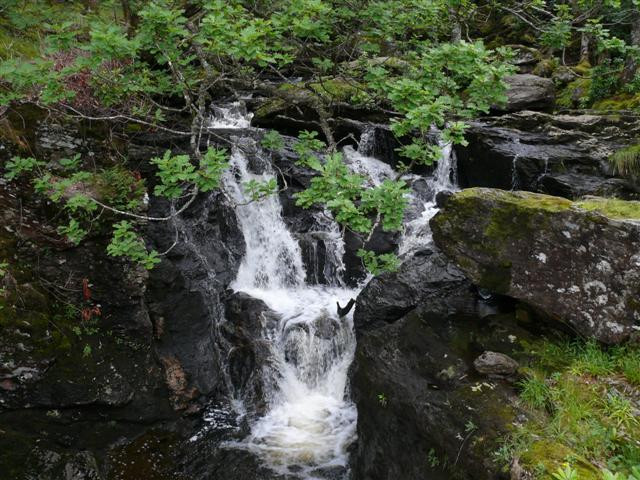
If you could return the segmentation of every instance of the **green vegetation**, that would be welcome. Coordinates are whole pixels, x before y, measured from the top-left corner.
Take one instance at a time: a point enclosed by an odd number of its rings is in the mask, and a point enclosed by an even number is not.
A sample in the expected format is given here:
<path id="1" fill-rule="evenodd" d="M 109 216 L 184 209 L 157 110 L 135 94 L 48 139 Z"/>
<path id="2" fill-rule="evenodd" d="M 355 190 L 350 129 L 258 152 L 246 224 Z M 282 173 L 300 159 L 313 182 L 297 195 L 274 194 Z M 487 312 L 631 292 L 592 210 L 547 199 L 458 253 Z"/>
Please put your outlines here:
<path id="1" fill-rule="evenodd" d="M 576 205 L 583 210 L 592 211 L 596 211 L 608 217 L 616 219 L 640 219 L 640 202 L 636 201 L 627 201 L 615 199 L 594 198 L 592 199 L 576 202 Z"/>
<path id="2" fill-rule="evenodd" d="M 103 164 L 88 170 L 88 159 L 78 157 L 62 165 L 63 174 L 42 159 L 16 158 L 7 165 L 6 178 L 13 181 L 29 172 L 36 190 L 59 205 L 67 218 L 58 231 L 76 245 L 93 232 L 115 230 L 109 252 L 153 267 L 161 254 L 147 251 L 135 232 L 139 221 L 165 221 L 187 209 L 198 193 L 220 188 L 220 178 L 227 164 L 223 150 L 214 148 L 202 149 L 200 140 L 208 118 L 207 110 L 217 95 L 247 91 L 260 93 L 279 106 L 290 105 L 309 110 L 319 129 L 302 132 L 295 148 L 301 164 L 318 172 L 310 187 L 296 196 L 299 206 L 323 205 L 365 245 L 377 226 L 386 231 L 399 231 L 404 211 L 406 186 L 400 178 L 370 189 L 360 177 L 349 173 L 339 152 L 332 119 L 339 109 L 352 108 L 392 112 L 392 130 L 403 142 L 398 152 L 406 159 L 399 167 L 406 173 L 418 165 L 432 165 L 441 155 L 441 148 L 426 140 L 434 125 L 442 130 L 446 142 L 464 144 L 465 120 L 489 111 L 491 105 L 505 101 L 504 77 L 515 70 L 508 62 L 512 53 L 505 48 L 487 49 L 481 40 L 452 39 L 447 23 L 460 24 L 472 4 L 444 0 L 329 2 L 321 0 L 258 2 L 199 0 L 192 2 L 127 0 L 83 3 L 65 12 L 42 0 L 28 8 L 18 1 L 7 2 L 0 11 L 6 30 L 18 34 L 28 23 L 39 43 L 30 55 L 10 55 L 0 61 L 0 105 L 12 107 L 28 102 L 68 119 L 73 118 L 118 122 L 166 132 L 189 139 L 189 153 L 148 159 L 159 180 L 152 193 L 169 199 L 175 212 L 165 219 L 152 219 L 142 212 L 138 193 L 124 197 L 97 187 L 112 184 L 98 179 L 107 169 Z M 367 267 L 378 272 L 395 268 L 397 260 L 365 251 L 361 256 Z M 278 191 L 277 184 L 252 182 L 245 186 L 254 202 Z M 263 147 L 276 150 L 283 147 L 273 134 L 266 134 Z M 120 217 L 128 218 L 127 230 L 124 234 Z M 274 72 L 283 81 L 273 84 Z"/>
<path id="3" fill-rule="evenodd" d="M 594 342 L 541 340 L 533 344 L 524 344 L 530 362 L 523 369 L 524 379 L 519 382 L 520 401 L 529 412 L 530 420 L 512 434 L 497 456 L 504 461 L 514 457 L 519 458 L 522 466 L 537 474 L 537 478 L 572 478 L 560 476 L 574 472 L 578 479 L 601 479 L 605 468 L 617 472 L 625 479 L 640 465 L 640 428 L 638 396 L 639 382 L 640 352 L 636 347 L 629 345 L 605 349 Z"/>
<path id="4" fill-rule="evenodd" d="M 640 145 L 632 145 L 616 152 L 608 158 L 613 169 L 614 173 L 622 176 L 628 178 L 633 181 L 640 179 Z"/>

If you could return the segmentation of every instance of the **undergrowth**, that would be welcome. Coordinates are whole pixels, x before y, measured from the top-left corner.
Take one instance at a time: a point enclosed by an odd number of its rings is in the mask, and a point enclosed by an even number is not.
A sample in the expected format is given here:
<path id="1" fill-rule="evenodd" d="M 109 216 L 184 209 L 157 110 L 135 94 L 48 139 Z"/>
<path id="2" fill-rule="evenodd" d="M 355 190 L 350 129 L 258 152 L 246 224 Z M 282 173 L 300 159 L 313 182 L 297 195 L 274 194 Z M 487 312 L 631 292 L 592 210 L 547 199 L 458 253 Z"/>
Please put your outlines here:
<path id="1" fill-rule="evenodd" d="M 640 145 L 632 145 L 632 146 L 619 150 L 609 157 L 609 162 L 615 174 L 617 174 L 635 181 L 640 178 Z"/>
<path id="2" fill-rule="evenodd" d="M 520 401 L 529 414 L 529 420 L 514 431 L 496 454 L 498 460 L 506 465 L 514 458 L 518 458 L 521 465 L 540 479 L 556 478 L 565 467 L 575 470 L 578 479 L 583 480 L 606 478 L 605 470 L 619 473 L 619 478 L 625 480 L 640 463 L 640 349 L 630 345 L 605 348 L 591 341 L 571 341 L 557 342 L 541 341 L 525 345 L 531 360 L 523 369 L 524 377 L 518 384 Z"/>

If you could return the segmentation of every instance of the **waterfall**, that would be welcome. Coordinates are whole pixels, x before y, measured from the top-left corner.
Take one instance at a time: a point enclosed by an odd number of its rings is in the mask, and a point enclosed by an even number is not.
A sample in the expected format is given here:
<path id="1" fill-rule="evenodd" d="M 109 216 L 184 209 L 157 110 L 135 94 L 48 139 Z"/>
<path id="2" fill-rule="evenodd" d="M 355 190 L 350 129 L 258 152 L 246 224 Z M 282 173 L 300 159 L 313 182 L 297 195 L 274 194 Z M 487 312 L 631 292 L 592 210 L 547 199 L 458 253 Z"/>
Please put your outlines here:
<path id="1" fill-rule="evenodd" d="M 209 123 L 208 127 L 211 129 L 238 129 L 250 127 L 250 124 L 253 114 L 247 112 L 244 104 L 238 101 L 224 106 L 212 106 L 212 112 L 209 118 Z"/>
<path id="2" fill-rule="evenodd" d="M 342 318 L 337 315 L 336 302 L 344 306 L 359 290 L 346 288 L 343 280 L 345 248 L 340 230 L 329 211 L 313 211 L 313 225 L 302 235 L 306 248 L 310 249 L 314 271 L 311 276 L 306 270 L 300 243 L 283 218 L 283 209 L 278 194 L 254 200 L 245 192 L 245 185 L 251 181 L 265 182 L 277 177 L 269 155 L 259 147 L 256 134 L 241 103 L 214 108 L 209 127 L 233 131 L 230 165 L 222 178 L 223 191 L 232 204 L 246 245 L 245 253 L 231 288 L 263 301 L 275 316 L 259 325 L 260 342 L 266 349 L 267 360 L 260 365 L 261 384 L 266 407 L 255 412 L 243 403 L 242 392 L 234 391 L 233 403 L 240 415 L 245 415 L 250 431 L 244 440 L 226 443 L 227 447 L 244 449 L 256 455 L 266 466 L 288 478 L 313 479 L 344 478 L 348 476 L 348 447 L 355 441 L 357 412 L 349 396 L 348 371 L 353 359 L 356 344 L 351 313 Z M 442 190 L 455 190 L 455 157 L 450 145 L 443 145 L 443 155 L 432 177 L 404 176 L 407 181 L 415 185 L 410 198 L 414 211 L 407 214 L 406 228 L 400 244 L 400 253 L 412 252 L 430 239 L 428 222 L 435 212 L 435 195 Z M 373 131 L 362 138 L 358 148 L 346 147 L 343 152 L 345 162 L 353 172 L 362 175 L 370 187 L 378 186 L 386 179 L 393 179 L 398 176 L 391 166 L 371 156 L 375 146 Z M 324 248 L 322 263 L 317 250 L 321 242 Z M 419 181 L 427 188 L 415 188 Z"/>
<path id="3" fill-rule="evenodd" d="M 343 151 L 344 161 L 352 172 L 364 176 L 369 187 L 379 186 L 385 179 L 395 179 L 396 173 L 391 166 L 373 157 L 366 156 L 360 152 L 361 146 L 356 150 L 350 146 L 346 146 Z"/>
<path id="4" fill-rule="evenodd" d="M 405 228 L 399 244 L 399 254 L 410 254 L 430 243 L 432 238 L 429 222 L 438 210 L 436 203 L 436 195 L 443 191 L 454 191 L 458 189 L 456 183 L 456 172 L 457 160 L 451 144 L 446 144 L 439 140 L 439 144 L 442 150 L 442 154 L 431 177 L 425 178 L 426 188 L 420 193 L 415 187 L 410 197 L 410 204 L 418 214 L 415 218 L 408 218 L 405 224 Z"/>
<path id="5" fill-rule="evenodd" d="M 519 185 L 519 181 L 517 167 L 519 156 L 520 155 L 516 154 L 513 159 L 512 164 L 512 172 L 511 189 L 512 191 L 517 190 Z"/>
<path id="6" fill-rule="evenodd" d="M 429 225 L 429 221 L 438 211 L 435 200 L 436 195 L 442 191 L 454 191 L 458 189 L 455 181 L 457 161 L 451 144 L 447 144 L 439 140 L 439 145 L 442 150 L 442 155 L 436 165 L 433 175 L 426 178 L 416 175 L 408 174 L 403 177 L 409 184 L 425 183 L 424 188 L 420 189 L 414 187 L 409 195 L 409 206 L 405 221 L 405 228 L 399 244 L 399 254 L 407 254 L 413 252 L 431 242 L 431 233 Z M 344 148 L 343 153 L 345 160 L 351 171 L 365 177 L 368 186 L 373 187 L 380 185 L 385 179 L 393 179 L 397 177 L 397 173 L 390 165 L 370 156 L 374 148 L 374 129 L 366 129 L 362 134 L 357 150 L 350 146 Z M 434 129 L 434 135 L 439 138 L 439 132 Z"/>
<path id="7" fill-rule="evenodd" d="M 322 478 L 322 471 L 338 468 L 347 471 L 347 449 L 355 438 L 357 411 L 348 394 L 348 372 L 355 350 L 355 338 L 351 315 L 341 318 L 337 316 L 336 301 L 343 305 L 358 292 L 341 286 L 343 244 L 338 228 L 328 215 L 317 222 L 329 244 L 326 276 L 333 280 L 329 286 L 307 284 L 300 246 L 283 221 L 281 204 L 277 194 L 254 202 L 244 191 L 244 185 L 251 180 L 264 181 L 276 176 L 267 157 L 250 137 L 234 138 L 229 170 L 223 176 L 223 188 L 235 205 L 235 212 L 246 243 L 246 252 L 231 288 L 263 301 L 278 317 L 277 326 L 263 326 L 262 337 L 269 351 L 269 365 L 264 365 L 261 372 L 267 409 L 263 415 L 249 420 L 251 431 L 246 439 L 230 446 L 246 449 L 254 453 L 269 467 L 279 473 L 305 479 Z M 216 119 L 217 128 L 230 128 L 241 123 L 232 113 L 228 125 L 224 124 L 224 117 Z"/>

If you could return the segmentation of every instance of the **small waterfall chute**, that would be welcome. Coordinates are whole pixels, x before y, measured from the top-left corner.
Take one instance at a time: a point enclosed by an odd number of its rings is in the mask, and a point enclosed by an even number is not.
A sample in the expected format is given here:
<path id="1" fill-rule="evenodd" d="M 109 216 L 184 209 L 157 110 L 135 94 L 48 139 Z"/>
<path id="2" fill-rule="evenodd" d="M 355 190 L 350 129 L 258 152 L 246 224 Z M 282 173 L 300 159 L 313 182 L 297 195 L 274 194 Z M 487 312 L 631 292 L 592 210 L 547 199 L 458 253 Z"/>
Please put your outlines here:
<path id="1" fill-rule="evenodd" d="M 246 244 L 246 252 L 231 288 L 263 301 L 278 318 L 277 327 L 263 329 L 263 339 L 269 351 L 269 367 L 262 368 L 266 412 L 259 417 L 249 419 L 251 432 L 245 440 L 231 445 L 252 451 L 271 468 L 280 473 L 308 479 L 317 478 L 315 472 L 324 468 L 343 468 L 346 472 L 348 461 L 347 448 L 354 441 L 357 414 L 354 404 L 349 400 L 347 372 L 355 351 L 355 338 L 351 315 L 338 316 L 336 301 L 345 304 L 358 293 L 343 287 L 342 279 L 344 246 L 338 227 L 327 212 L 316 216 L 316 232 L 329 245 L 324 274 L 333 286 L 308 284 L 300 246 L 284 221 L 279 196 L 273 195 L 254 201 L 245 192 L 244 185 L 251 180 L 263 182 L 276 177 L 268 159 L 250 138 L 234 139 L 229 168 L 223 178 L 223 188 L 234 204 L 236 216 Z M 223 115 L 231 115 L 230 124 L 242 125 L 228 110 L 220 109 Z M 218 120 L 219 128 L 230 128 L 222 120 Z"/>

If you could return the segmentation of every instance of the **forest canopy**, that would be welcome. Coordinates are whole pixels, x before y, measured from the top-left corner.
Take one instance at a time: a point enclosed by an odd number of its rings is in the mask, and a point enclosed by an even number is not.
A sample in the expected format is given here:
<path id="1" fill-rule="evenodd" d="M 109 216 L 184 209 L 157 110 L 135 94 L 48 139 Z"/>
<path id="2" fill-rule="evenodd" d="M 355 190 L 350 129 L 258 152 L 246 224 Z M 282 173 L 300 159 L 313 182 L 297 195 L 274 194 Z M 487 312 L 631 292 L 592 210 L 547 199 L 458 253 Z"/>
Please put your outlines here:
<path id="1" fill-rule="evenodd" d="M 380 112 L 391 118 L 391 129 L 400 142 L 401 173 L 438 161 L 442 147 L 427 138 L 435 127 L 445 143 L 464 144 L 465 121 L 486 113 L 506 100 L 506 77 L 515 71 L 519 55 L 534 52 L 539 60 L 538 68 L 556 70 L 573 64 L 576 81 L 586 93 L 579 100 L 583 107 L 614 95 L 634 96 L 640 87 L 636 72 L 640 34 L 640 14 L 635 1 L 540 1 L 475 2 L 464 0 L 327 1 L 319 0 L 269 1 L 142 1 L 26 2 L 5 0 L 1 9 L 0 104 L 9 109 L 30 102 L 58 116 L 108 122 L 118 127 L 128 123 L 190 138 L 190 155 L 167 155 L 149 160 L 158 170 L 154 194 L 169 198 L 181 213 L 199 192 L 218 188 L 228 154 L 222 149 L 206 148 L 201 142 L 212 104 L 219 98 L 233 98 L 249 91 L 305 109 L 313 119 L 314 131 L 302 131 L 297 148 L 301 164 L 318 172 L 311 187 L 297 197 L 300 206 L 325 205 L 343 226 L 360 236 L 363 245 L 376 227 L 389 231 L 401 229 L 406 189 L 401 176 L 376 188 L 366 187 L 361 177 L 349 173 L 342 161 L 332 119 L 345 108 Z M 106 210 L 115 231 L 109 253 L 127 256 L 149 267 L 158 262 L 157 252 L 147 252 L 135 232 L 136 220 L 157 220 L 144 215 L 142 180 L 122 174 L 127 165 L 111 165 L 105 171 L 118 180 L 116 188 L 101 197 L 90 193 L 105 175 L 89 169 L 82 158 L 67 161 L 62 174 L 53 172 L 39 159 L 16 157 L 7 166 L 9 179 L 31 174 L 35 189 L 63 207 L 68 220 L 59 230 L 76 244 L 91 230 L 94 219 Z M 274 183 L 248 186 L 256 201 L 278 189 Z M 362 255 L 370 267 L 395 264 L 391 257 L 377 258 L 363 249 Z M 68 194 L 77 183 L 86 187 L 82 193 Z"/>

